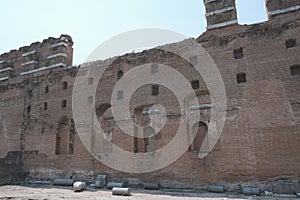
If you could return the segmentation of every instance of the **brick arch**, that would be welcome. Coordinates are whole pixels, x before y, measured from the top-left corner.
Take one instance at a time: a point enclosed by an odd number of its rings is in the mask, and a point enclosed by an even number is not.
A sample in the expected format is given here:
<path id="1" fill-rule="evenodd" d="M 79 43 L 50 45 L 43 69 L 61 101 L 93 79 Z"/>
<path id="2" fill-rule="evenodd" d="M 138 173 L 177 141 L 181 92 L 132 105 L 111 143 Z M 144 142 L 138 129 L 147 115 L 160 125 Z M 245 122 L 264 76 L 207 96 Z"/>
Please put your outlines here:
<path id="1" fill-rule="evenodd" d="M 99 122 L 101 127 L 105 134 L 109 134 L 109 136 L 112 140 L 112 135 L 114 130 L 115 122 L 113 118 L 111 108 L 111 104 L 107 103 L 105 103 L 96 107 L 96 113 L 98 121 Z"/>
<path id="2" fill-rule="evenodd" d="M 114 121 L 111 112 L 111 104 L 107 103 L 106 103 L 99 105 L 96 109 L 96 113 L 97 117 L 102 129 L 105 133 L 108 133 L 113 131 Z"/>
<path id="3" fill-rule="evenodd" d="M 112 116 L 111 108 L 111 104 L 107 103 L 104 103 L 97 106 L 96 107 L 96 111 L 97 119 L 99 123 L 104 135 L 104 139 L 102 143 L 101 144 L 102 149 L 101 151 L 108 153 L 112 151 L 112 148 L 113 136 L 115 133 L 115 122 Z"/>
<path id="4" fill-rule="evenodd" d="M 63 116 L 59 118 L 58 123 L 55 142 L 55 154 L 57 155 L 62 154 L 64 155 L 69 154 L 73 154 L 74 152 L 74 143 L 75 127 L 73 119 L 68 118 L 67 116 L 63 115 Z"/>

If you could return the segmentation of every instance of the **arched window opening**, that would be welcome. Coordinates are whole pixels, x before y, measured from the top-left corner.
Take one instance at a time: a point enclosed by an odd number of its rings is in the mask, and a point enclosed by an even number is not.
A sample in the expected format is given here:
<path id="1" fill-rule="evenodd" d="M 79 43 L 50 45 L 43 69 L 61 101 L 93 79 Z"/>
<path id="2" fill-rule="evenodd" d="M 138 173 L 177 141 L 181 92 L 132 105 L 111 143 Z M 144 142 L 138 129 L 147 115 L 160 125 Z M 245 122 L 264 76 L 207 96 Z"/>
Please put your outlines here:
<path id="1" fill-rule="evenodd" d="M 58 122 L 58 131 L 56 135 L 55 150 L 55 154 L 58 155 L 63 154 L 61 155 L 72 154 L 74 153 L 74 142 L 75 136 L 74 138 L 75 132 L 75 125 L 73 121 L 65 116 L 62 116 Z"/>
<path id="2" fill-rule="evenodd" d="M 121 70 L 120 69 L 117 73 L 117 80 L 121 79 L 124 74 L 125 73 Z"/>
<path id="3" fill-rule="evenodd" d="M 93 152 L 95 149 L 96 151 L 105 153 L 109 153 L 112 152 L 112 148 L 113 136 L 115 129 L 115 123 L 112 112 L 111 105 L 109 104 L 103 104 L 99 106 L 98 106 L 96 110 L 97 117 L 104 135 L 104 139 L 102 143 L 103 144 L 95 144 L 95 140 L 93 138 L 91 146 Z M 117 145 L 119 144 L 114 144 Z"/>

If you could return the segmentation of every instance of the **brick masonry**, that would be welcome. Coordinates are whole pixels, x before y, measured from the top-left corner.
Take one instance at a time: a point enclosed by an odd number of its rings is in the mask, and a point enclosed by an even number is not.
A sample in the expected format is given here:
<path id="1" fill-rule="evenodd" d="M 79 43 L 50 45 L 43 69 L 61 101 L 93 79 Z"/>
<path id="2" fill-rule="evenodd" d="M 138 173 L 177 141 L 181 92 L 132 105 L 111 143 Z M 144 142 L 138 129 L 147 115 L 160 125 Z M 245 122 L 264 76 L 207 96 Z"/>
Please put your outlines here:
<path id="1" fill-rule="evenodd" d="M 5 160 L 9 159 L 17 163 L 17 171 L 28 174 L 29 178 L 81 177 L 90 178 L 102 173 L 109 174 L 111 178 L 135 178 L 145 180 L 156 180 L 173 185 L 179 184 L 193 186 L 211 183 L 234 183 L 244 181 L 265 181 L 278 178 L 300 178 L 300 75 L 291 75 L 291 66 L 299 65 L 300 17 L 299 10 L 271 17 L 269 21 L 253 25 L 231 25 L 206 31 L 195 40 L 210 53 L 221 74 L 225 85 L 228 105 L 225 125 L 221 136 L 213 150 L 205 159 L 197 158 L 199 147 L 195 144 L 170 166 L 155 172 L 142 174 L 127 174 L 109 168 L 98 161 L 84 147 L 75 129 L 72 114 L 72 89 L 79 66 L 72 67 L 72 40 L 70 36 L 64 35 L 58 38 L 52 38 L 0 55 L 1 69 L 11 68 L 0 73 L 0 78 L 10 76 L 0 82 L 0 153 L 1 181 L 5 183 L 14 181 L 19 176 L 9 170 Z M 202 77 L 188 63 L 178 56 L 156 49 L 152 49 L 139 53 L 133 53 L 120 56 L 105 72 L 98 85 L 95 102 L 99 121 L 113 143 L 129 152 L 144 152 L 147 141 L 141 139 L 137 140 L 125 134 L 117 127 L 110 110 L 110 97 L 120 69 L 125 73 L 136 66 L 147 63 L 158 63 L 168 65 L 180 72 L 188 81 L 199 80 L 199 87 L 196 91 L 200 104 L 210 104 L 209 92 Z M 141 112 L 158 102 L 163 105 L 169 114 L 167 123 L 159 135 L 154 138 L 155 151 L 169 143 L 177 131 L 180 114 L 176 97 L 168 88 L 160 87 L 158 96 L 151 95 L 151 85 L 145 85 L 137 90 L 131 98 L 130 107 L 132 118 L 136 117 L 141 125 L 146 125 L 150 120 L 141 116 Z M 201 121 L 207 125 L 210 117 L 210 109 L 201 110 L 202 116 Z M 287 48 L 285 42 L 293 38 L 297 43 L 291 48 Z M 268 1 L 268 8 L 277 9 L 277 1 Z M 241 83 L 237 83 L 237 74 L 245 74 L 245 80 Z M 101 148 L 105 151 L 111 151 L 110 143 L 106 143 Z M 11 159 L 12 152 L 20 152 L 21 157 Z M 204 134 L 206 128 L 200 128 L 199 135 Z M 52 69 L 41 68 L 55 65 Z M 216 1 L 216 6 L 223 5 Z M 211 0 L 209 9 L 213 8 Z M 296 1 L 290 1 L 293 6 Z M 24 71 L 29 73 L 21 75 Z M 97 62 L 91 64 L 97 66 Z M 232 1 L 227 1 L 232 5 Z"/>

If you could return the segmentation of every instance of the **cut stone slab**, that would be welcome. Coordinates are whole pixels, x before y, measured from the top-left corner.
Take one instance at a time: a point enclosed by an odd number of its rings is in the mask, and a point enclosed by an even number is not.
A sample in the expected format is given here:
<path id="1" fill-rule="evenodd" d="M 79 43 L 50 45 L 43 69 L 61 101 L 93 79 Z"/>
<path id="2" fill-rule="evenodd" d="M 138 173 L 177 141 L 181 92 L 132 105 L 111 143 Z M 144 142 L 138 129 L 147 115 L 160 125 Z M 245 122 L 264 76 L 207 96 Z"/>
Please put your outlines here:
<path id="1" fill-rule="evenodd" d="M 225 191 L 225 187 L 222 185 L 210 185 L 209 184 L 208 189 L 209 192 L 220 193 L 224 193 Z"/>
<path id="2" fill-rule="evenodd" d="M 256 187 L 243 187 L 242 189 L 242 193 L 246 195 L 260 195 L 260 189 Z"/>
<path id="3" fill-rule="evenodd" d="M 56 179 L 53 181 L 53 185 L 62 186 L 73 186 L 73 185 L 75 181 L 76 180 L 70 179 Z"/>
<path id="4" fill-rule="evenodd" d="M 124 188 L 126 184 L 123 182 L 108 182 L 107 186 L 105 186 L 109 189 L 113 189 L 114 187 L 119 188 Z"/>
<path id="5" fill-rule="evenodd" d="M 122 188 L 114 187 L 112 190 L 112 195 L 116 195 L 129 196 L 131 195 L 132 189 L 130 188 Z"/>
<path id="6" fill-rule="evenodd" d="M 144 189 L 151 190 L 159 190 L 159 183 L 157 182 L 143 182 L 143 185 Z"/>

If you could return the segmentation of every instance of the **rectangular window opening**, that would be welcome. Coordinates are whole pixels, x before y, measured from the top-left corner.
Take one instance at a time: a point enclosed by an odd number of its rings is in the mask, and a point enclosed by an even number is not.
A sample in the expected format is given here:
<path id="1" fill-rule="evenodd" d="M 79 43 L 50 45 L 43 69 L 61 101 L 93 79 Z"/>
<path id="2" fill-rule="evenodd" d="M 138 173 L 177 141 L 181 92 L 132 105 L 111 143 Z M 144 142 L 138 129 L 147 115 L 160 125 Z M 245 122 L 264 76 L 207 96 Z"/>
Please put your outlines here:
<path id="1" fill-rule="evenodd" d="M 66 99 L 65 101 L 64 99 L 61 104 L 61 107 L 64 108 L 66 107 L 67 103 Z"/>
<path id="2" fill-rule="evenodd" d="M 66 82 L 63 82 L 63 89 L 67 89 L 68 85 L 68 82 L 64 81 Z"/>
<path id="3" fill-rule="evenodd" d="M 199 81 L 197 80 L 193 80 L 192 82 L 191 80 L 191 85 L 194 90 L 196 90 L 200 88 Z"/>
<path id="4" fill-rule="evenodd" d="M 290 67 L 292 77 L 293 76 L 299 76 L 300 74 L 300 64 L 296 65 L 294 65 Z"/>
<path id="5" fill-rule="evenodd" d="M 237 61 L 237 59 L 242 59 L 244 56 L 243 52 L 243 48 L 238 48 L 240 49 L 235 49 L 234 52 L 234 57 Z"/>
<path id="6" fill-rule="evenodd" d="M 296 39 L 290 39 L 286 41 L 286 47 L 287 49 L 296 47 L 297 46 Z"/>
<path id="7" fill-rule="evenodd" d="M 238 74 L 237 75 L 237 83 L 243 83 L 247 82 L 246 75 L 245 73 L 240 73 Z"/>
<path id="8" fill-rule="evenodd" d="M 159 93 L 159 85 L 152 85 L 152 94 L 153 96 L 157 96 Z"/>
<path id="9" fill-rule="evenodd" d="M 27 113 L 30 114 L 31 110 L 31 106 L 27 106 Z"/>
<path id="10" fill-rule="evenodd" d="M 46 101 L 44 104 L 44 110 L 48 110 L 48 105 Z"/>
<path id="11" fill-rule="evenodd" d="M 48 93 L 49 91 L 49 86 L 46 86 L 45 89 L 45 93 Z"/>

